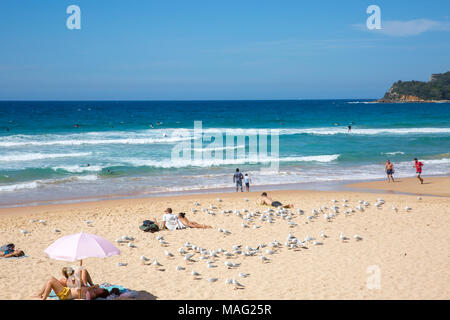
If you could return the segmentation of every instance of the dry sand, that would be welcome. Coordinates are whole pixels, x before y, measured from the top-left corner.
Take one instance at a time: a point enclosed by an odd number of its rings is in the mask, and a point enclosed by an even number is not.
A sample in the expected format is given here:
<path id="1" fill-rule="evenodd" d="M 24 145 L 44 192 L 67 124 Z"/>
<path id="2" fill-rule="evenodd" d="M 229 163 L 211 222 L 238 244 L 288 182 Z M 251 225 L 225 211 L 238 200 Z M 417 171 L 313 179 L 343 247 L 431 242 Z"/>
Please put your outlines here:
<path id="1" fill-rule="evenodd" d="M 8 209 L 0 209 L 0 244 L 12 242 L 31 257 L 14 260 L 0 259 L 0 299 L 27 299 L 39 290 L 50 274 L 59 278 L 62 266 L 77 264 L 49 259 L 43 252 L 51 243 L 62 236 L 82 231 L 99 235 L 113 242 L 124 234 L 134 236 L 136 248 L 129 248 L 126 244 L 118 245 L 122 255 L 104 259 L 93 258 L 84 260 L 83 264 L 90 272 L 94 282 L 118 284 L 140 292 L 141 299 L 450 299 L 450 198 L 425 196 L 420 201 L 416 196 L 389 194 L 383 195 L 351 192 L 274 191 L 270 193 L 275 200 L 295 205 L 293 220 L 298 226 L 290 228 L 285 220 L 275 216 L 273 224 L 255 219 L 253 223 L 261 227 L 257 229 L 241 227 L 242 219 L 233 214 L 223 214 L 220 210 L 258 210 L 262 212 L 268 208 L 255 203 L 260 193 L 242 193 L 210 194 L 142 199 L 132 199 Z M 200 260 L 197 253 L 193 258 L 195 262 L 187 264 L 176 251 L 187 241 L 209 250 L 222 248 L 232 252 L 232 244 L 255 247 L 261 243 L 267 244 L 275 239 L 284 244 L 289 232 L 302 240 L 309 234 L 324 245 L 307 245 L 308 249 L 296 251 L 282 247 L 272 255 L 263 254 L 271 260 L 263 264 L 259 258 L 239 256 L 229 260 L 241 263 L 239 268 L 227 269 L 224 264 L 226 259 L 221 255 L 215 262 L 216 268 L 207 268 L 205 260 Z M 213 229 L 193 229 L 145 233 L 137 229 L 143 220 L 161 216 L 165 207 L 171 207 L 177 212 L 184 211 L 191 220 L 211 225 Z M 320 215 L 310 223 L 306 218 L 312 210 L 323 206 L 332 207 L 331 199 L 338 199 L 340 207 L 347 198 L 351 207 L 356 207 L 360 199 L 372 203 L 365 211 L 345 216 L 342 211 L 329 223 Z M 371 266 L 381 272 L 380 288 L 367 288 L 367 281 L 373 277 Z M 163 266 L 159 270 L 151 265 L 143 265 L 138 257 L 143 255 L 149 258 L 156 257 Z M 235 291 L 233 286 L 225 283 L 225 279 L 234 277 L 246 286 Z M 218 207 L 215 217 L 202 212 L 200 208 L 208 208 L 212 204 Z M 170 246 L 163 248 L 155 238 L 162 234 Z M 381 196 L 387 203 L 379 210 L 373 205 Z M 198 214 L 190 213 L 195 201 L 200 202 Z M 216 229 L 222 227 L 233 233 L 227 237 Z M 200 279 L 194 280 L 190 273 L 193 269 L 201 274 Z M 30 219 L 45 219 L 47 224 L 31 223 Z M 164 249 L 172 252 L 176 258 L 165 258 Z M 341 232 L 350 239 L 344 242 L 338 240 Z M 238 272 L 250 273 L 248 278 L 238 278 Z M 186 266 L 186 271 L 175 271 L 177 265 Z M 297 216 L 297 208 L 302 208 L 306 214 Z M 209 283 L 206 279 L 212 277 L 218 278 L 217 282 Z M 358 242 L 352 237 L 359 234 L 364 239 Z M 320 238 L 321 230 L 329 237 L 324 240 Z M 26 229 L 30 234 L 22 235 L 20 229 Z M 393 204 L 400 209 L 397 213 L 392 210 Z M 413 209 L 409 212 L 403 210 L 406 205 Z M 129 264 L 119 268 L 118 262 Z M 85 220 L 94 221 L 90 227 Z M 54 233 L 56 227 L 62 233 Z"/>

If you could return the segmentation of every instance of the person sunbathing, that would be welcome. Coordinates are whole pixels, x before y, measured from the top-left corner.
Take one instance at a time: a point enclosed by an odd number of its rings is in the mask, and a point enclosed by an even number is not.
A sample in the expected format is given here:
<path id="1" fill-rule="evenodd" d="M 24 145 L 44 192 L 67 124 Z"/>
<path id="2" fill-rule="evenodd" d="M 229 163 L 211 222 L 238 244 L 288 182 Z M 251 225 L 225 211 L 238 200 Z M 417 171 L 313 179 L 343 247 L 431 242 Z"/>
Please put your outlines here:
<path id="1" fill-rule="evenodd" d="M 47 299 L 51 292 L 53 290 L 57 296 L 60 300 L 67 300 L 78 299 L 79 295 L 79 289 L 81 292 L 81 299 L 91 300 L 98 298 L 106 298 L 111 294 L 107 289 L 101 288 L 97 285 L 91 286 L 91 287 L 71 288 L 64 286 L 60 281 L 53 277 L 50 277 L 48 281 L 44 284 L 44 289 L 41 294 L 40 292 L 37 296 L 43 300 Z"/>
<path id="2" fill-rule="evenodd" d="M 180 223 L 185 227 L 198 228 L 202 228 L 204 229 L 208 228 L 212 228 L 211 226 L 207 225 L 199 224 L 199 223 L 188 220 L 185 216 L 185 213 L 179 213 L 178 218 Z"/>
<path id="3" fill-rule="evenodd" d="M 263 205 L 267 205 L 275 207 L 280 207 L 280 206 L 284 208 L 292 208 L 294 207 L 293 204 L 283 205 L 281 202 L 277 201 L 273 201 L 271 197 L 266 194 L 268 193 L 264 192 L 261 195 L 261 200 L 260 204 Z"/>
<path id="4" fill-rule="evenodd" d="M 0 252 L 0 257 L 6 258 L 15 257 L 21 257 L 25 255 L 25 253 L 21 250 L 15 250 L 11 252 L 10 251 Z"/>

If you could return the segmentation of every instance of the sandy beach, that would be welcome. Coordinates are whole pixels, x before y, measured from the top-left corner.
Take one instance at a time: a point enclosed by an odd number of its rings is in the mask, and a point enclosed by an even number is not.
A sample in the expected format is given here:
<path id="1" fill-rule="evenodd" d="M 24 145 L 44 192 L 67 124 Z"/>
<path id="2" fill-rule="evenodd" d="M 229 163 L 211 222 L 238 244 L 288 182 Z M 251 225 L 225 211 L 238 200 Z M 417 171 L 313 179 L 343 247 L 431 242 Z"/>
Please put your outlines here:
<path id="1" fill-rule="evenodd" d="M 123 235 L 133 235 L 136 248 L 130 248 L 125 244 L 117 244 L 121 251 L 121 255 L 103 259 L 93 258 L 84 260 L 83 265 L 89 270 L 95 283 L 107 282 L 138 291 L 141 299 L 450 299 L 450 232 L 450 198 L 444 197 L 389 194 L 384 195 L 358 192 L 274 191 L 269 194 L 280 202 L 294 204 L 292 220 L 297 225 L 291 228 L 282 217 L 273 215 L 273 223 L 263 222 L 256 216 L 248 229 L 241 227 L 242 218 L 232 213 L 223 214 L 222 210 L 239 210 L 245 216 L 244 209 L 263 212 L 268 208 L 257 204 L 260 192 L 193 195 L 143 199 L 130 199 L 70 204 L 0 209 L 0 243 L 13 242 L 30 257 L 13 260 L 0 259 L 0 299 L 28 299 L 39 290 L 49 275 L 61 278 L 61 267 L 75 264 L 50 259 L 43 252 L 51 243 L 60 237 L 82 231 L 99 235 L 113 242 Z M 227 259 L 221 254 L 214 261 L 215 268 L 209 268 L 197 252 L 193 258 L 194 262 L 187 263 L 177 251 L 187 241 L 208 250 L 222 248 L 231 252 L 233 245 L 256 247 L 262 243 L 266 245 L 277 239 L 283 245 L 272 254 L 266 254 L 267 246 L 260 251 L 270 260 L 263 264 L 258 256 L 248 257 L 236 255 L 228 260 L 241 265 L 229 270 L 224 263 Z M 143 220 L 156 217 L 159 221 L 166 206 L 177 212 L 186 212 L 190 220 L 211 225 L 212 229 L 191 229 L 153 233 L 145 233 L 138 229 Z M 328 222 L 319 214 L 316 219 L 309 220 L 312 210 L 325 206 L 331 209 L 333 199 L 338 200 L 339 214 Z M 303 249 L 288 249 L 284 244 L 289 233 L 302 240 L 307 236 L 315 238 L 322 245 L 314 245 L 310 240 Z M 363 212 L 357 210 L 350 214 L 344 214 L 345 209 L 356 208 L 360 199 L 371 203 Z M 374 269 L 380 272 L 380 288 L 368 286 Z M 143 255 L 151 259 L 156 257 L 163 266 L 158 269 L 149 263 L 143 264 L 139 258 Z M 233 285 L 225 284 L 226 278 L 235 278 L 246 287 L 236 290 Z M 216 216 L 205 213 L 201 209 L 216 205 Z M 170 244 L 165 248 L 155 239 L 160 234 Z M 380 209 L 374 205 L 380 197 L 386 202 Z M 200 273 L 200 279 L 194 280 L 190 273 L 194 270 Z M 171 251 L 176 257 L 167 259 L 163 250 Z M 439 184 L 448 185 L 450 178 L 441 178 Z M 218 228 L 228 229 L 232 234 L 224 235 Z M 251 274 L 246 278 L 237 277 L 240 272 Z M 339 238 L 341 231 L 348 239 L 343 242 Z M 219 278 L 215 283 L 207 282 L 207 278 Z M 187 270 L 177 271 L 176 265 L 184 266 Z M 305 211 L 303 215 L 296 214 L 299 207 Z M 350 208 L 342 208 L 344 198 Z M 324 239 L 320 238 L 322 230 L 328 236 Z M 363 239 L 358 241 L 353 237 L 356 233 Z M 22 235 L 21 229 L 27 230 L 30 234 Z M 46 225 L 39 223 L 42 218 L 47 221 Z M 192 208 L 197 208 L 200 212 L 192 213 Z M 201 204 L 197 207 L 193 206 L 195 201 Z M 119 268 L 118 263 L 128 263 Z M 399 208 L 396 213 L 391 206 Z M 416 185 L 415 192 L 421 192 Z M 405 212 L 405 206 L 412 209 Z"/>
<path id="2" fill-rule="evenodd" d="M 420 181 L 416 178 L 402 178 L 396 179 L 394 183 L 388 183 L 387 180 L 379 181 L 375 181 L 358 183 L 347 185 L 351 187 L 362 189 L 371 189 L 384 190 L 388 192 L 395 192 L 410 193 L 420 195 L 426 194 L 431 195 L 436 195 L 448 197 L 450 196 L 450 179 L 439 177 L 424 177 L 424 183 L 420 185 Z"/>

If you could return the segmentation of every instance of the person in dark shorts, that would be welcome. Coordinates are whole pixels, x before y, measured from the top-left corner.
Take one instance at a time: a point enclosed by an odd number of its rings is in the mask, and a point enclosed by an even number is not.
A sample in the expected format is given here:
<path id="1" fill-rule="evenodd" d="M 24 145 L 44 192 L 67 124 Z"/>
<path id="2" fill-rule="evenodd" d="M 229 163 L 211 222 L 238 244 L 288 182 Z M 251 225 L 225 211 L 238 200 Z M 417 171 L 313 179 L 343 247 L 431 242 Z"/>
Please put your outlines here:
<path id="1" fill-rule="evenodd" d="M 389 183 L 391 178 L 393 183 L 394 181 L 395 183 L 393 176 L 394 170 L 394 166 L 392 162 L 389 161 L 391 160 L 387 160 L 385 167 L 388 180 Z"/>
<path id="2" fill-rule="evenodd" d="M 236 185 L 236 192 L 238 192 L 239 187 L 241 190 L 241 192 L 243 192 L 243 188 L 242 181 L 244 177 L 242 173 L 239 170 L 239 168 L 237 168 L 235 173 L 233 177 L 233 181 Z"/>
<path id="3" fill-rule="evenodd" d="M 421 182 L 422 185 L 424 181 L 421 176 L 422 170 L 422 168 L 424 164 L 421 162 L 416 158 L 414 158 L 415 163 L 413 167 L 417 168 L 416 169 L 416 176 Z"/>
<path id="4" fill-rule="evenodd" d="M 280 202 L 278 201 L 274 201 L 268 196 L 266 192 L 263 192 L 261 195 L 261 205 L 267 205 L 275 207 L 280 207 L 280 206 L 284 208 L 292 208 L 294 207 L 293 204 L 284 205 Z"/>
<path id="5" fill-rule="evenodd" d="M 246 191 L 249 192 L 251 179 L 250 178 L 247 173 L 246 173 L 244 177 L 245 187 L 246 185 Z"/>

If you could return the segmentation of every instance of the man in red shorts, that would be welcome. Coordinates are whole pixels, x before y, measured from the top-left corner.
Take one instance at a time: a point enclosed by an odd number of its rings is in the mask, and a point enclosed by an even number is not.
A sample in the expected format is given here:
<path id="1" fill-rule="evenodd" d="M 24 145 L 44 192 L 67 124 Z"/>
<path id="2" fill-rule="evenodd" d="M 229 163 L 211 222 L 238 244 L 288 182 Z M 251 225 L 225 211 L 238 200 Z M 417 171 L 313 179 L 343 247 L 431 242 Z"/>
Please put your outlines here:
<path id="1" fill-rule="evenodd" d="M 415 164 L 416 165 L 412 166 L 416 168 L 416 174 L 417 178 L 421 181 L 421 184 L 423 184 L 423 179 L 421 178 L 422 168 L 424 164 L 421 162 L 417 160 L 419 159 L 415 158 L 414 157 L 415 163 Z"/>

